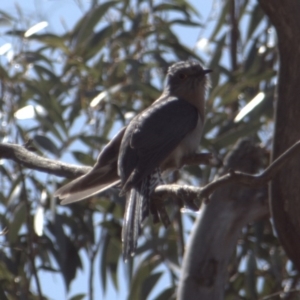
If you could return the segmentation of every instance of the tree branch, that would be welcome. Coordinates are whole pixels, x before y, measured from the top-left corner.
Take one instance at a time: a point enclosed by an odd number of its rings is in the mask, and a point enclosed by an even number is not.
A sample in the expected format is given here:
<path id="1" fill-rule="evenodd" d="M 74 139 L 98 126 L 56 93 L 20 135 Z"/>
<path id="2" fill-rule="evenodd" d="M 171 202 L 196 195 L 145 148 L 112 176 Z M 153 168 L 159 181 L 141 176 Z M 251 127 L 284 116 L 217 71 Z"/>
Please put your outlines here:
<path id="1" fill-rule="evenodd" d="M 191 209 L 196 210 L 199 208 L 194 204 L 195 199 L 200 201 L 203 200 L 207 203 L 211 194 L 218 188 L 231 183 L 236 183 L 251 187 L 256 187 L 264 185 L 269 181 L 281 170 L 285 163 L 293 157 L 300 150 L 300 141 L 298 141 L 269 165 L 270 166 L 260 174 L 253 175 L 248 173 L 230 170 L 227 174 L 221 177 L 201 188 L 185 185 L 177 185 L 175 184 L 158 186 L 155 190 L 153 197 L 158 201 L 162 201 L 167 197 L 174 197 L 178 199 L 184 200 L 186 206 Z M 39 156 L 29 151 L 22 146 L 14 144 L 6 144 L 0 143 L 0 158 L 10 159 L 28 168 L 44 172 L 55 175 L 72 179 L 87 173 L 92 167 L 80 166 L 64 163 Z M 210 153 L 199 153 L 184 158 L 182 164 L 194 165 L 201 164 L 215 164 L 217 163 Z"/>
<path id="2" fill-rule="evenodd" d="M 14 161 L 28 168 L 51 174 L 62 177 L 73 179 L 85 174 L 86 173 L 91 170 L 91 167 L 85 166 L 79 166 L 71 164 L 63 163 L 59 161 L 50 159 L 37 155 L 32 152 L 28 150 L 23 146 L 15 144 L 0 143 L 0 159 L 9 159 Z M 181 161 L 181 165 L 190 165 L 206 164 L 216 165 L 221 163 L 213 157 L 211 153 L 196 153 L 196 154 L 186 157 Z"/>
<path id="3" fill-rule="evenodd" d="M 56 160 L 53 160 L 42 157 L 33 153 L 22 146 L 15 144 L 10 144 L 0 143 L 0 159 L 10 159 L 28 168 L 44 172 L 58 176 L 72 179 L 80 176 L 88 172 L 92 168 L 90 167 L 73 165 L 60 162 Z"/>
<path id="4" fill-rule="evenodd" d="M 174 197 L 184 199 L 186 205 L 190 208 L 195 210 L 195 206 L 194 202 L 196 198 L 200 201 L 203 200 L 207 203 L 209 200 L 209 196 L 218 188 L 231 183 L 235 183 L 254 188 L 259 187 L 265 184 L 269 181 L 280 171 L 287 161 L 294 157 L 297 152 L 298 154 L 300 147 L 300 141 L 298 141 L 269 165 L 270 166 L 260 174 L 253 175 L 248 173 L 237 171 L 230 170 L 227 174 L 219 178 L 208 184 L 202 188 L 184 185 L 164 185 L 158 186 L 155 190 L 155 198 L 163 199 L 167 197 Z"/>

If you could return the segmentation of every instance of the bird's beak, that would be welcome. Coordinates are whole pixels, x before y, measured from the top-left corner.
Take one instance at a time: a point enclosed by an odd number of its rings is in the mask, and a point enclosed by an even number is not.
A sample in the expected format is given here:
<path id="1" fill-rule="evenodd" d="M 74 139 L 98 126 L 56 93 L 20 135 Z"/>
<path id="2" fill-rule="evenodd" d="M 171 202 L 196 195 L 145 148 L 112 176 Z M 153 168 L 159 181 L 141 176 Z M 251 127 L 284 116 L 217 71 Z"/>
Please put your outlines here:
<path id="1" fill-rule="evenodd" d="M 214 71 L 210 69 L 205 69 L 207 70 L 203 70 L 203 71 L 205 75 Z"/>

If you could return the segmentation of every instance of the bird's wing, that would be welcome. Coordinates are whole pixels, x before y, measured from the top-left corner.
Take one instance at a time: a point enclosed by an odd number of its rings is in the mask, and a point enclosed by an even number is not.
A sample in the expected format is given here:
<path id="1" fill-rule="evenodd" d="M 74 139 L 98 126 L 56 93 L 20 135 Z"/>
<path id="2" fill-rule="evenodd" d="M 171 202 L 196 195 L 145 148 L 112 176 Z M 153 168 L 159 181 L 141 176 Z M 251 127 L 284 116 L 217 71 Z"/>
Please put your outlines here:
<path id="1" fill-rule="evenodd" d="M 142 113 L 129 124 L 122 142 L 118 165 L 123 185 L 122 193 L 126 192 L 130 188 L 149 174 L 174 150 L 186 135 L 196 127 L 199 116 L 197 109 L 186 101 L 173 97 L 166 101 L 157 102 Z"/>
<path id="2" fill-rule="evenodd" d="M 70 182 L 62 187 L 56 191 L 54 195 L 62 200 L 61 204 L 63 205 L 79 201 L 96 194 L 118 184 L 120 182 L 119 177 L 117 173 L 117 166 L 118 156 L 121 142 L 126 128 L 124 126 L 118 133 L 103 149 L 99 155 L 96 163 L 91 171 L 84 175 Z"/>

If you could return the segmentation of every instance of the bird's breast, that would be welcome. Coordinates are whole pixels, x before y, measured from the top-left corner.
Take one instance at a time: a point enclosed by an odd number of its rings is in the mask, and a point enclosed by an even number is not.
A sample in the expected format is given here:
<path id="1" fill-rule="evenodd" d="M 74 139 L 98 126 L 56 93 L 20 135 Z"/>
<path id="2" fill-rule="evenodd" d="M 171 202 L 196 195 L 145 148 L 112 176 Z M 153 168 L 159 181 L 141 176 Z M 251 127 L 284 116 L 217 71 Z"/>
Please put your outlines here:
<path id="1" fill-rule="evenodd" d="M 200 143 L 202 132 L 203 126 L 203 122 L 200 116 L 201 115 L 198 115 L 198 119 L 196 127 L 189 133 L 186 135 L 180 143 L 163 162 L 160 166 L 163 171 L 167 169 L 176 169 L 182 167 L 181 162 L 182 158 L 191 154 L 195 153 Z"/>

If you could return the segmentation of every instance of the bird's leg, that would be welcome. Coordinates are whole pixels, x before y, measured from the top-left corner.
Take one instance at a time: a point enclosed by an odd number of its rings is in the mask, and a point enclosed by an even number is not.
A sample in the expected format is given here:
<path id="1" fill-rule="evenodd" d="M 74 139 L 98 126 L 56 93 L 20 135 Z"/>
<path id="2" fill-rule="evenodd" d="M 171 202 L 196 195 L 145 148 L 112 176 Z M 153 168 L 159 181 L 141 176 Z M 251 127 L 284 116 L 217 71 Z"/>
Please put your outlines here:
<path id="1" fill-rule="evenodd" d="M 150 213 L 152 214 L 153 222 L 154 223 L 158 223 L 160 220 L 166 228 L 171 224 L 170 220 L 168 215 L 164 204 L 161 200 L 156 198 L 152 196 L 150 202 Z M 158 185 L 164 184 L 164 182 L 161 176 L 161 173 L 160 168 L 156 168 L 151 177 L 151 181 L 153 181 L 149 184 L 152 186 L 151 191 L 152 193 Z"/>
<path id="2" fill-rule="evenodd" d="M 157 201 L 155 204 L 160 221 L 162 222 L 165 228 L 167 228 L 171 223 L 168 215 L 164 205 L 161 201 Z"/>

